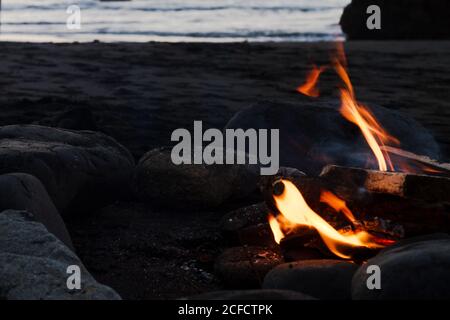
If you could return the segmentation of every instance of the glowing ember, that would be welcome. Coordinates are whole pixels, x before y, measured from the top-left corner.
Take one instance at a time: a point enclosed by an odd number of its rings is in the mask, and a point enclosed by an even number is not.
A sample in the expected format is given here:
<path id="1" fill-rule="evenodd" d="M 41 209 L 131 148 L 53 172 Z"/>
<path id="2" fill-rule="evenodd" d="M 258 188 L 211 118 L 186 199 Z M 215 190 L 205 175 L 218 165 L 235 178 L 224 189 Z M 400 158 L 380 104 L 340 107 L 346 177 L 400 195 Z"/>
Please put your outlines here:
<path id="1" fill-rule="evenodd" d="M 319 91 L 316 86 L 317 82 L 319 79 L 321 73 L 327 68 L 323 67 L 318 68 L 315 64 L 313 68 L 307 77 L 306 83 L 302 85 L 297 88 L 298 92 L 311 97 L 318 97 L 319 95 Z"/>
<path id="2" fill-rule="evenodd" d="M 292 182 L 286 180 L 282 180 L 278 183 L 283 183 L 284 187 L 284 192 L 280 195 L 273 195 L 275 203 L 280 212 L 280 215 L 291 223 L 302 225 L 310 226 L 316 229 L 324 242 L 331 252 L 342 258 L 351 258 L 351 253 L 357 248 L 381 248 L 385 246 L 374 241 L 374 237 L 364 231 L 360 231 L 349 234 L 341 234 L 310 208 L 299 191 Z M 275 239 L 281 240 L 280 234 L 284 235 L 282 231 L 282 218 L 275 223 L 276 219 L 272 216 L 272 221 L 270 225 L 275 236 Z"/>

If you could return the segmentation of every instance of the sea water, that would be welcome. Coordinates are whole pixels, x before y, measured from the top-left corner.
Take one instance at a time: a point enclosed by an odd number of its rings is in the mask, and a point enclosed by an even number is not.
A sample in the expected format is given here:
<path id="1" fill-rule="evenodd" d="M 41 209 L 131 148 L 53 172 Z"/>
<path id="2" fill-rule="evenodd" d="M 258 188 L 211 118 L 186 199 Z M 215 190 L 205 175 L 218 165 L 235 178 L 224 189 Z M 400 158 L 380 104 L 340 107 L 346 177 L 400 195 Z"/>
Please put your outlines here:
<path id="1" fill-rule="evenodd" d="M 96 0 L 2 0 L 2 5 L 0 41 L 48 41 L 63 42 L 100 40 L 101 41 L 166 41 L 170 42 L 187 41 L 218 42 L 243 41 L 316 41 L 341 39 L 342 35 L 338 22 L 343 9 L 351 0 L 142 0 L 103 2 Z M 70 14 L 66 12 L 70 5 L 77 5 L 81 11 L 80 29 L 67 29 L 67 20 Z"/>

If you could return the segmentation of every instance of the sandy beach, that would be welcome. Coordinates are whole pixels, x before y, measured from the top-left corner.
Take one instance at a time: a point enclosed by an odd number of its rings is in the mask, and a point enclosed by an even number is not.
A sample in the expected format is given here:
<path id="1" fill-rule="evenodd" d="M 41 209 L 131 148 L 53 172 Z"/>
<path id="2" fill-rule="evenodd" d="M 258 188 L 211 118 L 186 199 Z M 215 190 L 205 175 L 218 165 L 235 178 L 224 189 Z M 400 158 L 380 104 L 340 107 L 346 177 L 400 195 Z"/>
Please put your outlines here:
<path id="1" fill-rule="evenodd" d="M 1 124 L 36 123 L 54 125 L 61 113 L 74 108 L 87 108 L 94 115 L 97 129 L 110 135 L 129 148 L 136 159 L 151 148 L 169 144 L 171 131 L 180 127 L 191 127 L 194 120 L 202 120 L 205 126 L 222 128 L 235 112 L 252 104 L 256 101 L 266 99 L 295 102 L 299 100 L 295 88 L 302 83 L 312 63 L 327 64 L 332 43 L 252 43 L 220 44 L 116 43 L 56 44 L 0 43 L 0 102 L 2 110 Z M 369 105 L 373 103 L 408 113 L 432 132 L 441 147 L 444 161 L 450 157 L 450 90 L 450 42 L 350 42 L 345 44 L 350 74 L 359 99 Z M 321 81 L 323 96 L 335 94 L 336 77 L 331 73 L 326 73 Z"/>

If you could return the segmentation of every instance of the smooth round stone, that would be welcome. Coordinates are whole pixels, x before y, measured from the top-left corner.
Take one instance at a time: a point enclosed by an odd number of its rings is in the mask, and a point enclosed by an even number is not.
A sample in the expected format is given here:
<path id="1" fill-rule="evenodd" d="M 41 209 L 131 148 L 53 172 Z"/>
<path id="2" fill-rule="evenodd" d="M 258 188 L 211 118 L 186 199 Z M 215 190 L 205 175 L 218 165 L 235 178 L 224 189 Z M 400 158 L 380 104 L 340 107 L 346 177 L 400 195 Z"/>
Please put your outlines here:
<path id="1" fill-rule="evenodd" d="M 225 250 L 217 259 L 215 265 L 215 272 L 223 281 L 228 288 L 242 288 L 247 289 L 260 287 L 265 275 L 276 266 L 284 262 L 283 258 L 279 253 L 267 248 L 259 247 L 246 246 L 244 247 L 236 247 Z"/>
<path id="2" fill-rule="evenodd" d="M 275 289 L 292 290 L 315 297 L 319 299 L 332 300 L 337 300 L 350 299 L 351 281 L 354 273 L 358 267 L 355 263 L 339 260 L 325 260 L 307 260 L 281 264 L 269 272 L 264 279 L 263 286 L 264 289 Z"/>
<path id="3" fill-rule="evenodd" d="M 97 282 L 84 266 L 77 255 L 46 229 L 43 224 L 35 220 L 33 214 L 25 211 L 11 210 L 6 210 L 0 213 L 0 300 L 110 300 L 121 299 L 119 295 L 111 288 Z M 81 274 L 81 288 L 77 290 L 70 290 L 67 285 L 67 280 L 70 274 L 67 273 L 68 266 L 79 266 Z"/>
<path id="4" fill-rule="evenodd" d="M 0 175 L 0 212 L 10 209 L 19 210 L 25 210 L 32 214 L 35 219 L 46 227 L 49 232 L 53 234 L 67 246 L 74 251 L 72 242 L 63 220 L 60 215 L 49 196 L 45 188 L 37 178 L 31 175 L 23 173 L 12 173 L 8 174 Z"/>
<path id="5" fill-rule="evenodd" d="M 352 298 L 358 300 L 428 299 L 450 299 L 450 236 L 446 234 L 434 234 L 431 235 L 407 239 L 399 242 L 394 245 L 383 250 L 376 256 L 368 260 L 355 274 L 352 281 Z M 380 289 L 369 289 L 367 284 L 373 284 L 373 271 L 368 272 L 368 267 L 372 265 L 378 266 L 380 270 Z"/>
<path id="6" fill-rule="evenodd" d="M 165 147 L 149 151 L 141 158 L 136 168 L 135 177 L 135 192 L 142 201 L 149 202 L 167 207 L 208 209 L 217 207 L 228 201 L 243 199 L 256 192 L 258 173 L 253 167 L 246 165 L 222 165 L 188 164 L 175 165 L 171 158 L 171 148 Z"/>
<path id="7" fill-rule="evenodd" d="M 79 213 L 85 209 L 103 205 L 108 202 L 122 197 L 129 196 L 134 166 L 134 160 L 128 150 L 112 138 L 102 133 L 90 131 L 77 131 L 34 125 L 10 125 L 0 127 L 0 173 L 14 173 L 18 172 L 27 173 L 36 177 L 42 182 L 56 207 L 61 213 L 70 212 Z"/>
<path id="8" fill-rule="evenodd" d="M 358 127 L 344 118 L 340 112 L 340 99 L 326 98 L 313 99 L 299 95 L 297 104 L 275 101 L 260 101 L 251 106 L 236 113 L 225 127 L 232 129 L 241 128 L 245 130 L 252 128 L 257 129 L 279 129 L 279 149 L 280 167 L 287 167 L 296 168 L 310 175 L 318 175 L 323 167 L 331 163 L 344 166 L 357 167 L 367 167 L 367 159 L 372 159 L 373 155 L 371 150 Z M 439 159 L 440 154 L 438 144 L 430 133 L 418 122 L 406 114 L 379 106 L 370 104 L 370 108 L 374 115 L 387 131 L 401 141 L 403 149 L 422 155 L 426 155 L 434 159 Z M 377 167 L 374 161 L 373 168 Z"/>

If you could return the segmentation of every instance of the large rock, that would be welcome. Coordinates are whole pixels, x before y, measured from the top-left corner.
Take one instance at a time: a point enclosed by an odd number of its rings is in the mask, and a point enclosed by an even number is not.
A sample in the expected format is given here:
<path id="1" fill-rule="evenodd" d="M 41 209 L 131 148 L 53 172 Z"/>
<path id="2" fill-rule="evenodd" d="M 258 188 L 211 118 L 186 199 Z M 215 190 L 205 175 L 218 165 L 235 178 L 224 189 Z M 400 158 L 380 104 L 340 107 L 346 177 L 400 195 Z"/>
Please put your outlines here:
<path id="1" fill-rule="evenodd" d="M 352 283 L 352 298 L 366 300 L 387 300 L 400 299 L 409 300 L 450 299 L 450 236 L 446 234 L 434 234 L 400 241 L 394 245 L 383 250 L 376 256 L 368 261 L 355 273 Z M 373 283 L 369 278 L 374 272 L 366 269 L 372 265 L 380 267 L 380 279 L 381 289 L 368 289 L 367 282 Z"/>
<path id="2" fill-rule="evenodd" d="M 331 300 L 335 300 L 350 299 L 350 293 L 352 276 L 359 266 L 349 262 L 337 260 L 304 260 L 280 265 L 268 273 L 264 279 L 263 288 L 268 289 L 280 289 L 297 291 L 320 299 Z"/>
<path id="3" fill-rule="evenodd" d="M 25 211 L 8 210 L 0 213 L 0 300 L 7 299 L 121 299 L 115 291 L 108 287 L 100 284 L 90 275 L 76 255 L 52 234 L 48 232 L 44 225 L 34 220 L 32 214 Z M 81 273 L 81 289 L 68 290 L 67 285 L 68 276 L 67 268 L 72 265 L 80 266 Z"/>
<path id="4" fill-rule="evenodd" d="M 23 173 L 8 174 L 0 175 L 0 212 L 8 209 L 23 210 L 30 212 L 38 222 L 40 222 L 52 233 L 60 240 L 71 249 L 73 249 L 71 239 L 63 221 L 48 194 L 45 188 L 37 178 L 31 175 Z"/>
<path id="5" fill-rule="evenodd" d="M 340 24 L 343 31 L 349 39 L 450 39 L 450 21 L 447 14 L 450 10 L 450 2 L 446 0 L 406 0 L 402 1 L 382 0 L 352 0 L 351 4 L 346 7 L 341 17 Z M 375 29 L 371 30 L 367 28 L 367 20 L 371 14 L 366 14 L 367 8 L 371 5 L 379 5 L 381 12 L 381 29 Z"/>
<path id="6" fill-rule="evenodd" d="M 135 179 L 135 189 L 138 196 L 141 200 L 159 204 L 163 206 L 213 208 L 218 206 L 229 200 L 237 200 L 245 198 L 257 191 L 257 171 L 253 167 L 245 165 L 220 165 L 188 164 L 174 165 L 171 159 L 171 149 L 166 147 L 149 151 L 141 158 L 136 168 Z"/>
<path id="7" fill-rule="evenodd" d="M 32 125 L 13 125 L 0 127 L 0 173 L 22 172 L 34 175 L 43 183 L 57 208 L 62 211 L 70 205 L 83 206 L 87 204 L 92 204 L 127 192 L 131 183 L 134 162 L 129 152 L 112 138 L 100 133 L 88 131 L 76 131 Z"/>
<path id="8" fill-rule="evenodd" d="M 297 168 L 308 174 L 319 174 L 323 166 L 331 163 L 345 166 L 366 167 L 368 159 L 373 159 L 372 153 L 359 128 L 345 119 L 339 112 L 340 103 L 339 99 L 313 99 L 299 95 L 299 102 L 295 104 L 267 101 L 260 102 L 239 112 L 227 123 L 226 128 L 259 129 L 280 129 L 280 166 Z M 439 159 L 439 149 L 437 144 L 430 133 L 415 120 L 401 113 L 381 107 L 370 105 L 372 112 L 387 131 L 400 140 L 404 149 L 423 155 L 427 155 L 435 159 Z"/>

